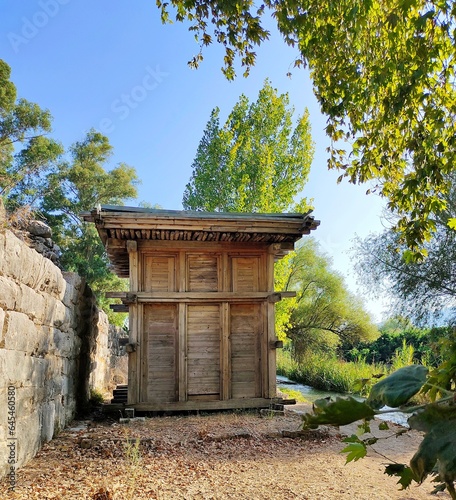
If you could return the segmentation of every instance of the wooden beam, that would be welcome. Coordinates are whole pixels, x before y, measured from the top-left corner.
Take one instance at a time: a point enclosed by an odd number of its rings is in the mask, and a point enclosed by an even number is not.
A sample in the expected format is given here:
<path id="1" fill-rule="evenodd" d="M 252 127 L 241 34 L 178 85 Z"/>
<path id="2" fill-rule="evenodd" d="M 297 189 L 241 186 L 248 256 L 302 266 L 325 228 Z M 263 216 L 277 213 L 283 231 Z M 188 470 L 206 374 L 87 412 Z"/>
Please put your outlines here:
<path id="1" fill-rule="evenodd" d="M 129 306 L 124 304 L 112 304 L 111 303 L 110 308 L 113 312 L 124 313 L 128 313 L 129 311 Z"/>
<path id="2" fill-rule="evenodd" d="M 268 408 L 272 404 L 282 404 L 282 398 L 243 398 L 241 399 L 232 399 L 224 401 L 218 400 L 209 401 L 199 400 L 194 400 L 164 403 L 149 403 L 127 404 L 126 407 L 134 408 L 139 411 L 183 411 L 206 410 L 238 409 L 257 408 Z"/>

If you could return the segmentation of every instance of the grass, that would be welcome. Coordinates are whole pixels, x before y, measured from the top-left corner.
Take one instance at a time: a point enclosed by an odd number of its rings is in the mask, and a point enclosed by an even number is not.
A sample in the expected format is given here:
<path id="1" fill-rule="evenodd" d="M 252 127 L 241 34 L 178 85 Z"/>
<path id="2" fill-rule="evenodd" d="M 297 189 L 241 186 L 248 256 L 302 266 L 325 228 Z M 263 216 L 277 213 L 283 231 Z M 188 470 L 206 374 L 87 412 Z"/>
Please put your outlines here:
<path id="1" fill-rule="evenodd" d="M 381 364 L 376 364 L 372 365 L 362 361 L 356 362 L 346 362 L 327 355 L 308 353 L 299 364 L 291 358 L 290 352 L 284 351 L 280 351 L 277 357 L 277 374 L 286 376 L 297 382 L 308 385 L 320 390 L 348 393 L 358 393 L 364 396 L 368 390 L 367 386 L 363 386 L 359 381 L 371 379 L 374 374 L 382 373 L 387 374 L 387 370 L 385 366 Z"/>
<path id="2" fill-rule="evenodd" d="M 286 395 L 287 399 L 294 399 L 299 403 L 304 403 L 308 402 L 308 401 L 303 395 L 300 391 L 284 387 L 280 387 L 280 392 Z"/>

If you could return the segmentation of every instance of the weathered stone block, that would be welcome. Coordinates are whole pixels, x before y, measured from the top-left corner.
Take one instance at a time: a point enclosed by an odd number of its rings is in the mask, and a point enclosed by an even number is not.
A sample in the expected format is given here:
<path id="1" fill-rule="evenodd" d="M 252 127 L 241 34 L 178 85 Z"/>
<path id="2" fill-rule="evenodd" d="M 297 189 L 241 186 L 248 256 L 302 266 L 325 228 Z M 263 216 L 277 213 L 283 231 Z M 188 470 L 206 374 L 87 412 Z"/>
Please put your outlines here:
<path id="1" fill-rule="evenodd" d="M 5 261 L 5 230 L 1 229 L 0 230 L 0 275 L 4 275 L 5 273 L 4 269 Z M 1 215 L 0 217 L 0 225 L 1 223 Z"/>
<path id="2" fill-rule="evenodd" d="M 44 238 L 51 238 L 52 234 L 52 230 L 51 229 L 48 225 L 43 222 L 35 220 L 31 220 L 27 225 L 26 229 L 33 235 Z"/>
<path id="3" fill-rule="evenodd" d="M 27 246 L 21 243 L 22 244 L 21 259 L 20 265 L 21 263 L 20 277 L 19 275 L 20 282 L 32 288 L 34 288 L 39 279 L 42 270 L 43 264 L 43 257 Z"/>
<path id="4" fill-rule="evenodd" d="M 46 302 L 45 313 L 43 323 L 46 326 L 59 328 L 62 331 L 68 331 L 70 327 L 72 319 L 71 311 L 60 301 L 51 296 L 48 296 Z"/>
<path id="5" fill-rule="evenodd" d="M 6 314 L 3 308 L 0 307 L 0 348 L 4 348 L 3 342 L 2 341 L 4 333 L 4 327 Z"/>
<path id="6" fill-rule="evenodd" d="M 54 434 L 55 414 L 55 403 L 53 400 L 43 404 L 40 408 L 41 434 L 41 440 L 46 442 L 51 440 Z"/>
<path id="7" fill-rule="evenodd" d="M 0 298 L 0 306 L 5 310 L 14 310 L 16 306 L 17 301 L 20 296 L 20 287 L 13 281 L 9 278 L 5 276 L 0 276 L 0 291 L 1 289 Z"/>
<path id="8" fill-rule="evenodd" d="M 48 362 L 43 358 L 38 358 L 29 356 L 25 353 L 20 351 L 13 351 L 4 349 L 0 349 L 0 380 L 4 381 L 5 385 L 11 384 L 18 387 L 43 386 L 45 381 Z"/>
<path id="9" fill-rule="evenodd" d="M 36 291 L 28 286 L 23 284 L 18 287 L 20 292 L 17 297 L 16 310 L 25 314 L 32 320 L 39 324 L 44 321 L 46 309 L 46 297 Z"/>
<path id="10" fill-rule="evenodd" d="M 10 231 L 6 230 L 4 234 L 5 242 L 3 263 L 2 268 L 4 275 L 9 277 L 18 282 L 20 281 L 22 273 L 22 264 L 21 262 L 22 250 L 28 248 Z"/>
<path id="11" fill-rule="evenodd" d="M 18 415 L 17 426 L 17 435 L 19 455 L 18 467 L 21 467 L 35 455 L 41 446 L 41 432 L 40 411 L 37 407 L 32 413 L 25 415 Z"/>
<path id="12" fill-rule="evenodd" d="M 41 332 L 36 327 L 34 323 L 30 320 L 28 316 L 22 313 L 13 311 L 9 311 L 6 313 L 5 324 L 5 330 L 0 345 L 3 345 L 5 349 L 21 351 L 28 353 L 36 353 L 39 349 L 42 338 Z"/>
<path id="13" fill-rule="evenodd" d="M 68 332 L 63 332 L 56 328 L 46 328 L 47 333 L 51 339 L 52 344 L 51 352 L 61 357 L 68 358 L 73 358 L 79 354 L 79 350 L 80 342 L 78 337 L 72 331 Z"/>
<path id="14" fill-rule="evenodd" d="M 37 290 L 47 293 L 55 297 L 60 299 L 62 293 L 64 293 L 65 283 L 61 270 L 57 267 L 48 259 L 42 257 L 43 261 L 43 269 L 42 274 L 39 281 L 36 286 Z"/>

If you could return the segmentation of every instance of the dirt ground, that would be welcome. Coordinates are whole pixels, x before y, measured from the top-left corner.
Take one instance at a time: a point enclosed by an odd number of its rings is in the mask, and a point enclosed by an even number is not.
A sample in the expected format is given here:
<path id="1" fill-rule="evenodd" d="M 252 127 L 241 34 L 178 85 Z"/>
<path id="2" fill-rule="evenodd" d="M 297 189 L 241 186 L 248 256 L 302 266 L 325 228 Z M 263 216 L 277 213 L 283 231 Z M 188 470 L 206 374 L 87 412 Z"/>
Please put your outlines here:
<path id="1" fill-rule="evenodd" d="M 311 432 L 304 438 L 295 439 L 283 437 L 282 430 L 297 431 L 301 422 L 298 411 L 306 410 L 307 406 L 297 405 L 280 417 L 261 417 L 256 413 L 237 412 L 187 416 L 156 417 L 124 425 L 114 422 L 76 422 L 43 448 L 36 457 L 17 473 L 17 486 L 14 493 L 8 493 L 6 480 L 0 483 L 0 498 L 35 499 L 115 500 L 144 499 L 353 499 L 367 500 L 394 499 L 449 499 L 447 493 L 430 496 L 433 486 L 429 481 L 400 492 L 395 479 L 384 474 L 385 456 L 398 462 L 407 462 L 420 443 L 421 436 L 415 432 L 399 437 L 389 437 L 399 428 L 392 426 L 390 431 L 375 431 L 382 438 L 365 459 L 345 465 L 345 456 L 339 452 L 343 447 L 341 436 L 354 433 L 356 426 L 349 426 L 336 430 L 325 429 Z"/>

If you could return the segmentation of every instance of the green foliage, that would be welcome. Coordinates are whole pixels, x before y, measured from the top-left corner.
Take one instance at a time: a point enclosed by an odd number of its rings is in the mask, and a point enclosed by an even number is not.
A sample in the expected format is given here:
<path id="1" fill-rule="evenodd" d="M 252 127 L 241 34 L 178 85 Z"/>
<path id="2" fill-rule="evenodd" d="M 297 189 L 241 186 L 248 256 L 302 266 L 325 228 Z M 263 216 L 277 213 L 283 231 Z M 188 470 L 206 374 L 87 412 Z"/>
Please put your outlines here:
<path id="1" fill-rule="evenodd" d="M 412 458 L 409 466 L 396 463 L 388 465 L 385 472 L 390 475 L 398 476 L 402 489 L 409 487 L 413 481 L 421 483 L 429 475 L 433 475 L 438 483 L 436 491 L 447 489 L 453 500 L 456 496 L 454 484 L 456 480 L 456 463 L 454 453 L 456 446 L 456 412 L 455 399 L 456 380 L 454 368 L 449 390 L 439 389 L 445 396 L 436 402 L 412 408 L 403 406 L 407 404 L 411 397 L 431 384 L 425 367 L 413 365 L 396 371 L 373 386 L 367 400 L 361 403 L 350 397 L 331 400 L 320 400 L 316 402 L 313 413 L 303 415 L 303 429 L 314 428 L 320 424 L 340 425 L 356 421 L 362 418 L 369 420 L 376 414 L 380 413 L 379 408 L 384 405 L 398 407 L 400 411 L 413 414 L 408 421 L 411 428 L 424 432 L 425 436 L 416 453 Z M 342 451 L 348 453 L 347 462 L 364 457 L 367 447 L 379 439 L 373 438 L 360 439 L 358 435 L 344 440 L 350 444 Z M 434 381 L 439 382 L 438 377 L 434 376 Z M 363 431 L 370 430 L 364 426 Z"/>
<path id="2" fill-rule="evenodd" d="M 451 192 L 444 197 L 448 207 L 447 211 L 436 215 L 437 228 L 431 241 L 423 245 L 427 255 L 426 259 L 418 262 L 404 258 L 405 246 L 400 243 L 398 234 L 391 229 L 378 235 L 373 235 L 363 240 L 357 240 L 355 244 L 356 260 L 355 268 L 362 284 L 369 295 L 376 297 L 381 293 L 390 298 L 393 312 L 412 319 L 419 324 L 428 324 L 438 319 L 440 311 L 456 316 L 455 302 L 456 292 L 454 277 L 456 270 L 456 232 L 448 227 L 446 223 L 450 214 L 456 212 L 456 187 L 451 182 Z"/>
<path id="3" fill-rule="evenodd" d="M 90 392 L 90 397 L 89 402 L 93 405 L 101 405 L 104 401 L 104 397 L 102 393 L 99 390 L 95 389 L 91 389 Z"/>
<path id="4" fill-rule="evenodd" d="M 310 133 L 310 124 L 307 110 L 297 121 L 297 125 L 293 127 L 293 117 L 294 109 L 290 107 L 287 93 L 280 96 L 266 79 L 264 86 L 260 91 L 256 101 L 252 103 L 242 94 L 222 128 L 219 123 L 219 108 L 214 109 L 205 130 L 194 160 L 192 177 L 186 187 L 183 198 L 184 209 L 232 212 L 253 212 L 270 213 L 288 211 L 294 204 L 296 195 L 300 193 L 308 177 L 314 149 Z M 297 208 L 301 211 L 309 210 L 303 199 Z"/>
<path id="5" fill-rule="evenodd" d="M 347 464 L 351 461 L 356 461 L 360 459 L 365 457 L 367 453 L 367 448 L 364 442 L 360 440 L 357 436 L 353 435 L 343 439 L 343 442 L 349 443 L 341 452 L 347 453 L 346 462 Z"/>
<path id="6" fill-rule="evenodd" d="M 252 0 L 240 3 L 200 0 L 172 0 L 168 2 L 157 1 L 164 22 L 170 22 L 170 9 L 174 9 L 176 21 L 189 21 L 191 30 L 203 47 L 215 41 L 225 47 L 224 72 L 229 80 L 235 77 L 234 61 L 238 55 L 246 76 L 255 61 L 255 47 L 269 39 L 269 32 L 264 26 L 264 14 L 270 13 L 286 43 L 297 50 L 295 66 L 309 66 L 315 94 L 327 119 L 326 132 L 332 142 L 329 148 L 329 166 L 342 172 L 340 179 L 346 178 L 353 183 L 375 183 L 374 190 L 388 199 L 388 207 L 400 216 L 396 225 L 403 240 L 417 258 L 426 255 L 422 248 L 436 226 L 432 214 L 446 207 L 441 195 L 449 189 L 445 175 L 453 170 L 456 162 L 454 106 L 456 101 L 455 28 L 456 11 L 454 2 L 419 0 L 412 1 L 348 0 L 315 1 L 267 0 L 258 8 Z M 201 52 L 190 62 L 195 68 L 203 58 Z"/>
<path id="7" fill-rule="evenodd" d="M 372 388 L 367 402 L 373 409 L 378 409 L 385 405 L 393 407 L 397 407 L 403 405 L 413 396 L 418 393 L 426 381 L 428 369 L 420 365 L 412 365 L 401 368 L 382 380 L 375 384 Z"/>
<path id="8" fill-rule="evenodd" d="M 345 425 L 361 419 L 369 419 L 374 417 L 374 410 L 370 405 L 365 402 L 361 402 L 351 397 L 338 397 L 334 400 L 320 399 L 314 402 L 313 409 L 313 414 L 307 413 L 303 415 L 303 429 L 316 429 L 320 425 L 324 425 L 328 424 L 335 425 Z"/>
<path id="9" fill-rule="evenodd" d="M 416 477 L 412 469 L 403 464 L 399 464 L 393 463 L 395 464 L 390 464 L 385 467 L 385 473 L 391 476 L 398 476 L 399 478 L 398 484 L 401 484 L 402 488 L 400 489 L 403 490 L 407 488 L 411 485 L 414 480 L 416 481 Z"/>
<path id="10" fill-rule="evenodd" d="M 48 110 L 43 110 L 36 104 L 22 98 L 17 100 L 16 86 L 10 81 L 10 67 L 0 58 L 0 195 L 5 199 L 7 208 L 14 208 L 28 197 L 28 202 L 37 195 L 37 181 L 43 173 L 55 167 L 56 162 L 63 152 L 62 146 L 55 141 L 43 136 L 50 132 L 52 119 Z"/>
<path id="11" fill-rule="evenodd" d="M 123 324 L 124 316 L 110 310 L 108 305 L 113 302 L 104 298 L 104 292 L 127 290 L 127 283 L 116 276 L 109 270 L 109 262 L 103 245 L 93 225 L 83 224 L 79 217 L 81 212 L 90 210 L 99 204 L 122 204 L 125 199 L 136 197 L 137 176 L 134 169 L 124 164 L 120 164 L 110 170 L 105 168 L 113 149 L 107 137 L 91 129 L 82 142 L 77 142 L 70 148 L 71 160 L 61 165 L 58 171 L 49 173 L 46 179 L 47 188 L 41 197 L 39 208 L 53 230 L 54 238 L 62 251 L 62 264 L 67 270 L 76 272 L 85 278 L 97 296 L 99 303 L 107 313 L 111 322 L 119 325 Z"/>
<path id="12" fill-rule="evenodd" d="M 285 394 L 287 399 L 294 399 L 299 403 L 303 403 L 307 402 L 306 398 L 304 397 L 300 391 L 291 389 L 286 387 L 281 387 L 280 390 L 281 393 Z"/>
<path id="13" fill-rule="evenodd" d="M 408 321 L 401 318 L 394 318 L 387 321 L 379 327 L 380 335 L 374 342 L 363 342 L 357 343 L 343 342 L 338 349 L 338 355 L 348 361 L 364 360 L 368 363 L 378 362 L 388 364 L 392 364 L 395 369 L 414 363 L 429 366 L 436 366 L 442 362 L 444 354 L 439 344 L 440 338 L 449 338 L 453 329 L 446 327 L 440 327 L 421 329 L 414 326 Z"/>
<path id="14" fill-rule="evenodd" d="M 378 334 L 377 328 L 372 322 L 369 316 L 364 310 L 359 300 L 352 295 L 346 288 L 342 277 L 331 269 L 329 258 L 320 252 L 314 239 L 308 237 L 298 245 L 296 252 L 284 263 L 288 268 L 286 290 L 295 290 L 297 294 L 296 298 L 287 300 L 285 305 L 288 309 L 290 319 L 286 334 L 292 341 L 291 345 L 294 357 L 299 360 L 309 351 L 334 352 L 341 341 L 353 343 L 363 340 L 373 340 Z"/>
<path id="15" fill-rule="evenodd" d="M 368 382 L 375 375 L 387 372 L 385 366 L 378 364 L 370 365 L 364 362 L 346 362 L 335 357 L 315 352 L 308 352 L 299 363 L 291 358 L 290 352 L 284 350 L 277 353 L 277 373 L 286 376 L 292 380 L 312 387 L 319 390 L 339 392 L 342 393 L 351 393 L 366 394 L 370 386 Z"/>
<path id="16" fill-rule="evenodd" d="M 306 212 L 310 209 L 305 199 L 296 200 L 307 179 L 313 155 L 313 144 L 311 139 L 309 119 L 307 110 L 298 118 L 296 126 L 293 125 L 293 108 L 289 106 L 288 94 L 279 95 L 267 79 L 255 102 L 251 103 L 242 95 L 231 112 L 224 126 L 220 127 L 218 107 L 213 111 L 197 150 L 192 167 L 193 173 L 183 195 L 183 205 L 185 209 L 231 212 L 281 212 L 289 210 Z M 286 328 L 290 325 L 290 307 L 287 300 L 277 305 L 276 330 L 279 339 L 284 340 Z M 281 291 L 286 289 L 289 273 L 288 256 L 275 265 L 275 289 Z"/>

